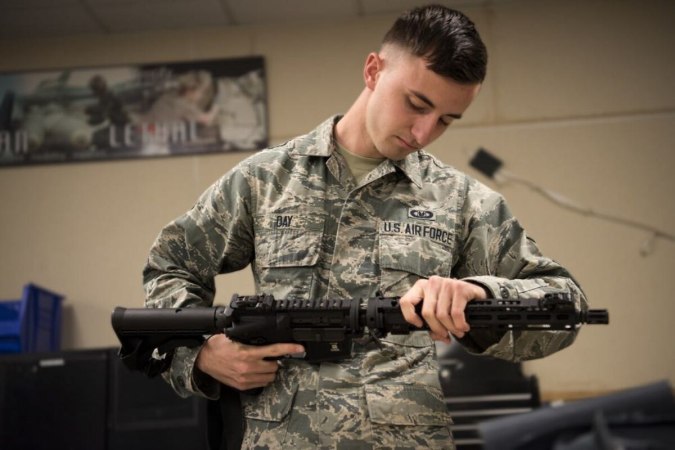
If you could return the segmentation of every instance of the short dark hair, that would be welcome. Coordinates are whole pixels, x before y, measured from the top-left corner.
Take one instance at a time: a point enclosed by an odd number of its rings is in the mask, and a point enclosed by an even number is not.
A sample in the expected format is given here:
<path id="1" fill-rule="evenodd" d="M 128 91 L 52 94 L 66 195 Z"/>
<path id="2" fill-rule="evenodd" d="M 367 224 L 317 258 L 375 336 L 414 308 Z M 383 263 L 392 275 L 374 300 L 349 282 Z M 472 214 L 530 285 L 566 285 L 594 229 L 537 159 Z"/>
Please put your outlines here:
<path id="1" fill-rule="evenodd" d="M 466 84 L 481 83 L 485 79 L 487 62 L 487 50 L 473 22 L 461 12 L 436 4 L 411 9 L 402 14 L 385 35 L 382 44 L 392 44 L 397 45 L 409 51 L 416 56 L 425 58 L 429 69 L 440 75 L 448 77 L 460 83 Z"/>

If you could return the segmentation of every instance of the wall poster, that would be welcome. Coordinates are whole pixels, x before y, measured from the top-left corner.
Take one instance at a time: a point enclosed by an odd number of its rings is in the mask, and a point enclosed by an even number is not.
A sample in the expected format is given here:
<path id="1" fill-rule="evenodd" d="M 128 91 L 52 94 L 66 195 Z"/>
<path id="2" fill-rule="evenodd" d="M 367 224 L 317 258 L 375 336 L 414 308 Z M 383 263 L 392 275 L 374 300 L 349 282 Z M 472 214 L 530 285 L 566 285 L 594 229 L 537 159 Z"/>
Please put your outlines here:
<path id="1" fill-rule="evenodd" d="M 107 160 L 257 150 L 268 145 L 268 122 L 265 66 L 262 56 L 241 58 L 127 66 L 71 69 L 17 73 L 0 73 L 0 166 Z"/>

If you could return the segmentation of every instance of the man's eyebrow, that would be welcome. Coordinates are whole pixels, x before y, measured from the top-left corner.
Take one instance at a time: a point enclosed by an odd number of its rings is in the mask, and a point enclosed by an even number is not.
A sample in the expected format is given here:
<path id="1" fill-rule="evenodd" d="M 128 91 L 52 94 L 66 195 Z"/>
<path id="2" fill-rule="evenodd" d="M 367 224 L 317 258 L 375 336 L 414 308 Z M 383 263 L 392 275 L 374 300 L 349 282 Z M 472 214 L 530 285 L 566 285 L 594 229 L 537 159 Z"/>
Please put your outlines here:
<path id="1" fill-rule="evenodd" d="M 429 107 L 434 108 L 436 107 L 434 103 L 426 96 L 420 92 L 412 90 L 411 93 L 422 101 L 429 106 Z M 461 119 L 462 115 L 463 114 L 459 114 L 447 113 L 448 114 L 443 114 L 443 116 L 447 116 L 453 119 Z"/>

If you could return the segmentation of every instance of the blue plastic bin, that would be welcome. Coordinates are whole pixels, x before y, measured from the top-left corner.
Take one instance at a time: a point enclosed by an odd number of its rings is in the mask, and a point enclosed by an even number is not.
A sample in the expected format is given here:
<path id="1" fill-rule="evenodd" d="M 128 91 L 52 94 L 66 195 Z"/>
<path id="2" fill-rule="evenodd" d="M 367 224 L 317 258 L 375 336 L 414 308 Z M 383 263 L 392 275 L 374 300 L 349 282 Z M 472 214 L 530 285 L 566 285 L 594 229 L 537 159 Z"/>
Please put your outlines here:
<path id="1" fill-rule="evenodd" d="M 61 315 L 61 306 L 64 296 L 50 291 L 34 284 L 28 284 L 24 286 L 22 299 L 14 301 L 0 301 L 0 353 L 43 352 L 60 351 Z"/>

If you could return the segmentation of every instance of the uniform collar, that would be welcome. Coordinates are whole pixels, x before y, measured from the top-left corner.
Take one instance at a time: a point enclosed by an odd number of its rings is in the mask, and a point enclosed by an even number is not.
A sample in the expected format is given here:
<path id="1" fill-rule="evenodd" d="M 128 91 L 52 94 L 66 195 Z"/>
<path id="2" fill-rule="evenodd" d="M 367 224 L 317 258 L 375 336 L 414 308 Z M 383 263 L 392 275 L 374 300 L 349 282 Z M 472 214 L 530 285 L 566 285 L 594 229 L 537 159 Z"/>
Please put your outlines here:
<path id="1" fill-rule="evenodd" d="M 334 128 L 336 123 L 341 119 L 342 115 L 336 115 L 321 123 L 318 127 L 296 143 L 294 147 L 294 154 L 317 156 L 328 158 L 337 150 L 337 143 L 334 134 Z M 402 160 L 396 161 L 388 160 L 387 163 L 391 169 L 385 172 L 393 172 L 397 169 L 413 182 L 418 187 L 422 187 L 422 179 L 420 171 L 420 151 L 415 151 Z"/>
<path id="2" fill-rule="evenodd" d="M 337 143 L 335 139 L 333 131 L 336 123 L 341 119 L 342 115 L 335 115 L 325 121 L 308 134 L 302 137 L 298 138 L 294 144 L 294 153 L 301 155 L 330 157 L 337 148 Z"/>
<path id="3" fill-rule="evenodd" d="M 420 164 L 421 149 L 410 154 L 402 160 L 396 161 L 390 161 L 391 164 L 396 167 L 412 181 L 418 188 L 422 188 L 422 180 Z"/>

